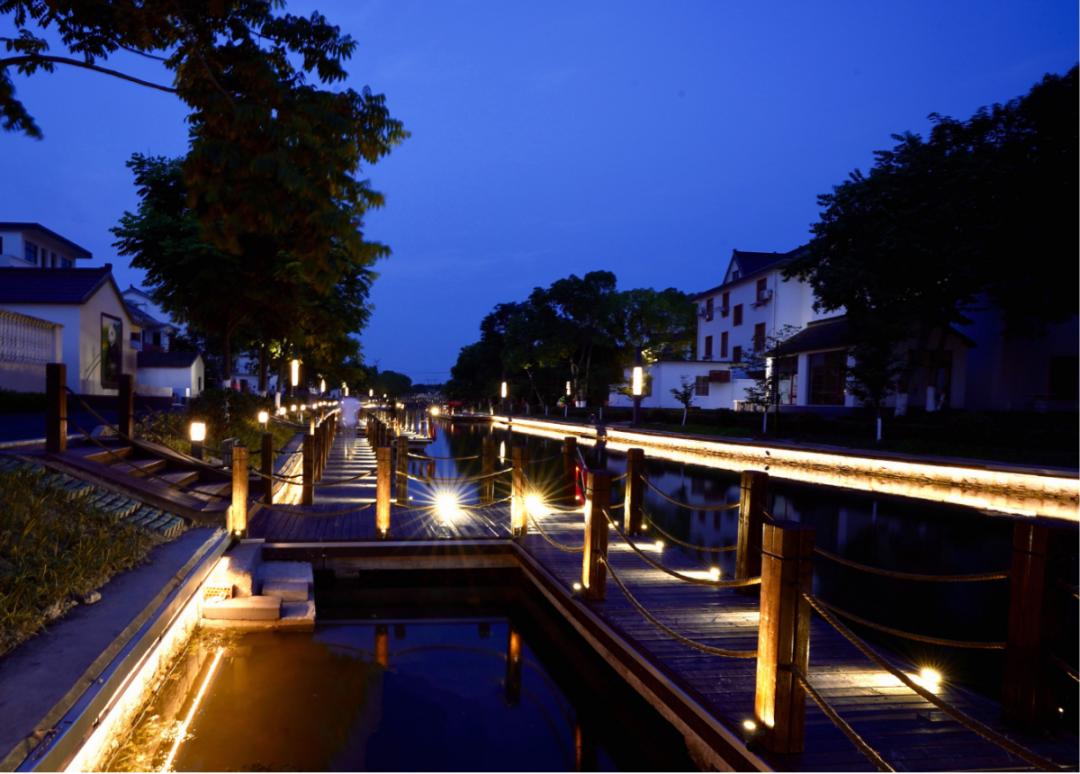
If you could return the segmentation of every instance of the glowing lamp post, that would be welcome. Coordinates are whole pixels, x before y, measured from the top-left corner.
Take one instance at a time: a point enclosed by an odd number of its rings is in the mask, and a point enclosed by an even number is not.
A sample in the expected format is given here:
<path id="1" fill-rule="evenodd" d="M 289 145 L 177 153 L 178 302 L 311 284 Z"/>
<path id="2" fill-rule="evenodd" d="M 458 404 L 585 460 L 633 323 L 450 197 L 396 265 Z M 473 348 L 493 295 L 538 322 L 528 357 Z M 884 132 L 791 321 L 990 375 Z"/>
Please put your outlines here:
<path id="1" fill-rule="evenodd" d="M 568 417 L 568 411 L 569 405 L 571 401 L 572 391 L 572 385 L 570 380 L 567 380 L 565 386 L 566 399 L 564 406 L 564 418 Z"/>
<path id="2" fill-rule="evenodd" d="M 319 394 L 325 394 L 326 390 L 326 382 L 324 378 L 320 379 Z"/>
<path id="3" fill-rule="evenodd" d="M 264 431 L 267 429 L 267 425 L 269 420 L 269 412 L 266 410 L 260 410 L 257 415 L 257 421 L 262 427 Z"/>
<path id="4" fill-rule="evenodd" d="M 508 395 L 508 385 L 506 381 L 502 381 L 500 388 L 500 395 L 502 406 L 504 413 L 506 412 L 506 402 Z"/>
<path id="5" fill-rule="evenodd" d="M 639 416 L 641 399 L 643 392 L 643 386 L 644 378 L 643 369 L 639 364 L 633 367 L 632 376 L 632 380 L 633 410 L 632 425 L 637 426 L 639 421 Z"/>
<path id="6" fill-rule="evenodd" d="M 290 362 L 290 382 L 292 390 L 292 394 L 294 395 L 299 384 L 300 368 L 300 363 L 299 359 L 292 359 Z"/>
<path id="7" fill-rule="evenodd" d="M 203 447 L 206 437 L 206 423 L 199 421 L 192 421 L 189 426 L 189 438 L 191 446 L 191 456 L 197 459 L 203 459 Z"/>
<path id="8" fill-rule="evenodd" d="M 349 397 L 349 389 L 348 385 L 344 382 L 342 384 L 342 393 L 343 397 Z"/>
<path id="9" fill-rule="evenodd" d="M 373 398 L 374 396 L 374 390 L 373 388 L 369 388 L 369 399 Z"/>

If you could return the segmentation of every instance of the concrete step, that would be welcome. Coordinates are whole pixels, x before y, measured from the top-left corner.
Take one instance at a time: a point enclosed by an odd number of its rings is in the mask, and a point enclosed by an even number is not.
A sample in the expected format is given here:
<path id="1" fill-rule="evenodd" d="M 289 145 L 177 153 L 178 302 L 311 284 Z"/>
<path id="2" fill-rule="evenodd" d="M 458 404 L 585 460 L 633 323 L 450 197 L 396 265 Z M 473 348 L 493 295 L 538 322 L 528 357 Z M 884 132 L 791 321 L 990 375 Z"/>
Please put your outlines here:
<path id="1" fill-rule="evenodd" d="M 134 476 L 143 477 L 160 471 L 164 469 L 166 464 L 165 460 L 159 459 L 143 459 L 139 460 L 123 460 L 111 465 L 111 469 Z"/>
<path id="2" fill-rule="evenodd" d="M 309 600 L 310 594 L 310 588 L 308 583 L 304 582 L 277 580 L 270 580 L 263 583 L 261 591 L 262 595 L 277 597 L 286 603 L 295 602 L 305 602 Z"/>
<path id="3" fill-rule="evenodd" d="M 281 617 L 281 601 L 278 597 L 260 596 L 250 596 L 208 601 L 203 604 L 202 618 L 209 620 L 232 621 L 278 621 Z"/>
<path id="4" fill-rule="evenodd" d="M 312 567 L 309 562 L 289 561 L 266 561 L 261 564 L 260 571 L 260 577 L 264 584 L 268 582 L 291 582 L 307 584 L 308 589 L 312 587 L 314 581 Z"/>
<path id="5" fill-rule="evenodd" d="M 210 585 L 217 587 L 231 588 L 233 597 L 251 597 L 254 593 L 261 557 L 261 543 L 241 543 L 233 548 L 219 563 L 214 570 Z"/>
<path id="6" fill-rule="evenodd" d="M 178 471 L 161 474 L 157 477 L 175 486 L 182 487 L 186 486 L 198 480 L 198 472 L 193 470 L 187 471 Z"/>

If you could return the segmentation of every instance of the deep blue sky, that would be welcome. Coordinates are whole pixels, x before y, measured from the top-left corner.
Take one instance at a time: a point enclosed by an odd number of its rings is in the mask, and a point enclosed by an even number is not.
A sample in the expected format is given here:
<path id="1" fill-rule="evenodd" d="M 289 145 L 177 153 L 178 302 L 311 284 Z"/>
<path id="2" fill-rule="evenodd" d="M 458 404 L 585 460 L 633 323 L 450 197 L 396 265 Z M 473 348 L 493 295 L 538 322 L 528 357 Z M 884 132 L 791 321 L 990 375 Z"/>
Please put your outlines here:
<path id="1" fill-rule="evenodd" d="M 668 2 L 535 2 L 322 1 L 289 3 L 296 13 L 318 9 L 360 41 L 349 84 L 382 92 L 414 136 L 366 174 L 387 197 L 387 208 L 368 217 L 368 235 L 393 247 L 373 293 L 376 311 L 362 339 L 367 360 L 427 382 L 445 379 L 460 347 L 476 339 L 480 320 L 497 302 L 521 299 L 535 286 L 594 269 L 612 269 L 623 287 L 652 286 L 698 290 L 718 283 L 732 248 L 785 251 L 803 242 L 817 213 L 816 198 L 856 167 L 867 167 L 893 131 L 926 131 L 929 112 L 965 117 L 980 106 L 1021 95 L 1046 72 L 1063 72 L 1078 60 L 1076 1 L 774 2 L 711 0 Z M 69 70 L 16 81 L 19 92 L 47 135 L 42 142 L 1 134 L 0 220 L 37 220 L 94 251 L 94 264 L 117 261 L 108 228 L 137 203 L 125 161 L 132 152 L 179 154 L 185 147 L 184 107 L 172 97 L 94 74 Z M 153 77 L 154 65 L 124 57 L 112 63 Z M 138 273 L 117 265 L 120 284 L 139 281 Z"/>

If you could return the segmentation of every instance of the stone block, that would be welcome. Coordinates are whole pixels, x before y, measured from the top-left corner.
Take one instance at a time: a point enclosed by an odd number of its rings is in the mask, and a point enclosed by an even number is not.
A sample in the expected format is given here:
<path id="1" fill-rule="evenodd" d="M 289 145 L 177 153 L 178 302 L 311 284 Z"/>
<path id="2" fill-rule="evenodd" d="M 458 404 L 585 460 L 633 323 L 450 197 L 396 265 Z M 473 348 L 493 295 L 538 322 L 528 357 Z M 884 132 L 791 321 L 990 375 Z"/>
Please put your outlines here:
<path id="1" fill-rule="evenodd" d="M 202 617 L 209 620 L 264 621 L 278 620 L 281 616 L 281 601 L 278 597 L 256 596 L 248 596 L 206 602 L 203 606 Z"/>

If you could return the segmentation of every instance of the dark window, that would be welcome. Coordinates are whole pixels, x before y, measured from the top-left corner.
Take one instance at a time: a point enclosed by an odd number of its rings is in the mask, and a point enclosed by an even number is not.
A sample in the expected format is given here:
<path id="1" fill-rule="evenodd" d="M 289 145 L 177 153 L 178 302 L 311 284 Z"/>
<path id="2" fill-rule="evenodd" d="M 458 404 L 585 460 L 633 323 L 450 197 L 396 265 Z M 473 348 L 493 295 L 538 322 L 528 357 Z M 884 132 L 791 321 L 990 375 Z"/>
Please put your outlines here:
<path id="1" fill-rule="evenodd" d="M 1049 396 L 1051 400 L 1078 401 L 1078 368 L 1080 368 L 1080 360 L 1075 356 L 1059 356 L 1050 358 L 1049 369 Z"/>
<path id="2" fill-rule="evenodd" d="M 734 346 L 732 352 L 732 361 L 736 363 L 741 362 L 742 358 L 742 346 Z"/>
<path id="3" fill-rule="evenodd" d="M 72 268 L 72 260 L 68 258 L 61 257 L 61 268 Z"/>
<path id="4" fill-rule="evenodd" d="M 729 310 L 729 299 L 730 293 L 726 291 L 722 293 L 721 310 L 721 314 L 723 317 L 727 317 Z"/>
<path id="5" fill-rule="evenodd" d="M 720 359 L 723 360 L 728 357 L 728 331 L 721 332 L 720 345 Z"/>
<path id="6" fill-rule="evenodd" d="M 714 301 L 712 297 L 709 297 L 706 302 L 705 313 L 705 318 L 707 322 L 713 320 L 714 312 Z"/>
<path id="7" fill-rule="evenodd" d="M 3 239 L 4 238 L 0 237 L 0 254 L 3 254 Z"/>
<path id="8" fill-rule="evenodd" d="M 767 288 L 767 278 L 762 278 L 757 280 L 756 287 L 756 297 L 760 300 L 766 292 Z"/>
<path id="9" fill-rule="evenodd" d="M 24 243 L 24 259 L 34 265 L 37 265 L 38 261 L 38 246 L 32 242 L 26 241 Z"/>
<path id="10" fill-rule="evenodd" d="M 709 393 L 709 380 L 707 376 L 697 376 L 695 379 L 695 394 L 698 396 L 707 396 Z"/>
<path id="11" fill-rule="evenodd" d="M 759 352 L 764 350 L 766 341 L 766 327 L 765 323 L 759 323 L 754 326 L 753 343 L 754 350 Z"/>
<path id="12" fill-rule="evenodd" d="M 704 336 L 704 343 L 703 360 L 711 360 L 713 353 L 713 336 Z"/>
<path id="13" fill-rule="evenodd" d="M 162 342 L 161 331 L 154 331 L 152 335 L 152 343 L 156 346 L 160 346 Z"/>
<path id="14" fill-rule="evenodd" d="M 809 405 L 844 405 L 844 387 L 847 353 L 843 350 L 827 352 L 811 354 L 808 359 L 809 383 Z"/>
<path id="15" fill-rule="evenodd" d="M 59 266 L 59 262 L 58 262 L 56 252 L 50 252 L 50 268 L 55 268 Z"/>
<path id="16" fill-rule="evenodd" d="M 734 306 L 733 313 L 733 325 L 738 326 L 742 324 L 743 316 L 743 304 L 739 304 Z"/>

